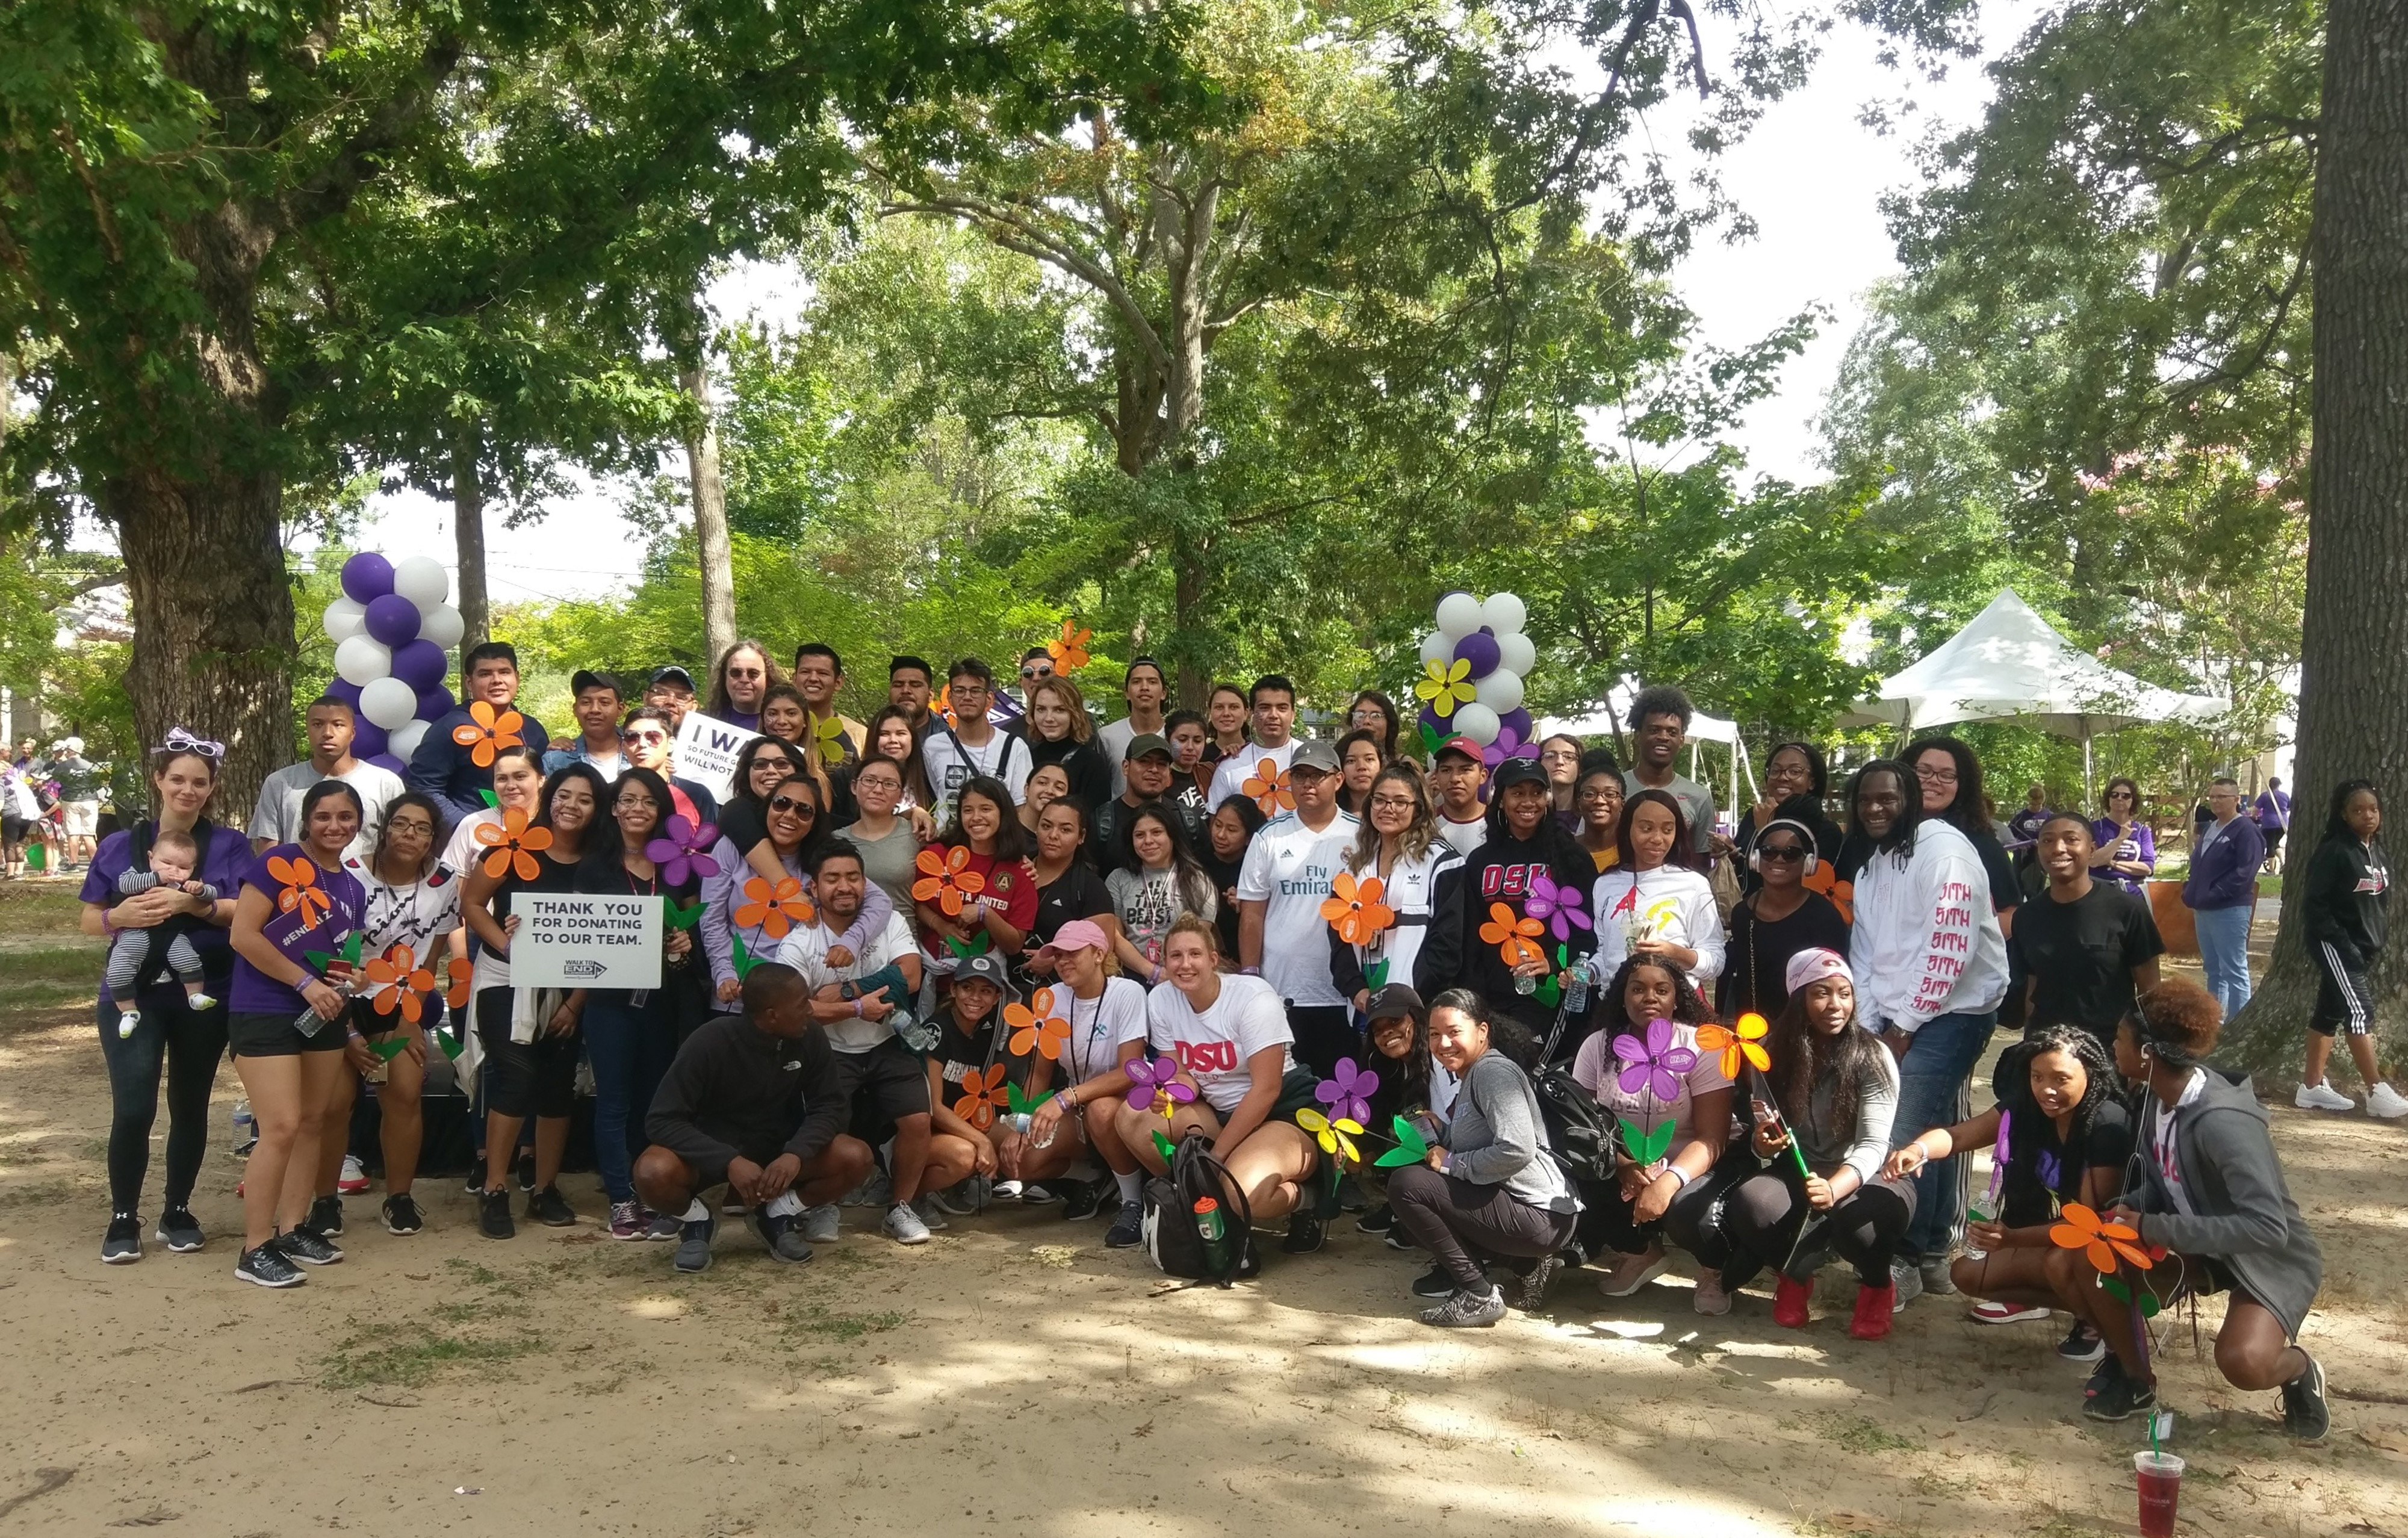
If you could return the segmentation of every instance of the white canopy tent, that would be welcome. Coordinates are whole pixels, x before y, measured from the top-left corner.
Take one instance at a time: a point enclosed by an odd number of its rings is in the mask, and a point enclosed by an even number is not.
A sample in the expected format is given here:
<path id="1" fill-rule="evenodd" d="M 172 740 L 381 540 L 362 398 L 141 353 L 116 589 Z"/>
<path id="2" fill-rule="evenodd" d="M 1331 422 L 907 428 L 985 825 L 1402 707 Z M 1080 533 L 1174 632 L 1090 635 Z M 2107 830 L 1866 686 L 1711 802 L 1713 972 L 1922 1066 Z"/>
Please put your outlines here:
<path id="1" fill-rule="evenodd" d="M 1968 721 L 2005 721 L 2077 738 L 2083 742 L 2086 799 L 2091 791 L 2093 734 L 2141 723 L 2173 722 L 2204 725 L 2223 716 L 2229 706 L 2215 697 L 2180 694 L 2123 673 L 2072 645 L 2010 589 L 2002 589 L 1984 611 L 1955 636 L 1898 674 L 1884 681 L 1878 697 L 1856 703 L 1842 718 L 1842 725 L 1892 726 L 1904 734 L 1924 727 Z"/>
<path id="2" fill-rule="evenodd" d="M 1690 779 L 1699 778 L 1698 747 L 1705 742 L 1721 743 L 1731 748 L 1732 765 L 1727 810 L 1752 804 L 1756 796 L 1756 781 L 1737 723 L 1712 717 L 1700 712 L 1693 716 L 1686 734 L 1691 749 Z M 1628 714 L 1640 688 L 1636 680 L 1625 677 L 1611 690 L 1605 709 L 1574 718 L 1543 717 L 1535 724 L 1539 739 L 1557 733 L 1581 737 L 1612 736 L 1633 727 Z M 1746 800 L 1741 800 L 1740 786 L 1743 775 L 1747 792 Z"/>

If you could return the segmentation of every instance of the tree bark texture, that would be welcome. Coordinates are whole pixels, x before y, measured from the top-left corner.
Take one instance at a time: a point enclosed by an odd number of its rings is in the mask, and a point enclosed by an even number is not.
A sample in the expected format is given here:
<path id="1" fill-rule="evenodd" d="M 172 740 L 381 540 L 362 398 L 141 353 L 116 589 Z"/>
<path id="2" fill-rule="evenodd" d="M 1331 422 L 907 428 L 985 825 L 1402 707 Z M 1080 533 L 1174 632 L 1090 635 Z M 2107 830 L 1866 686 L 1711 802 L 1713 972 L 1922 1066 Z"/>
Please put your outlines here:
<path id="1" fill-rule="evenodd" d="M 2270 973 L 2229 1036 L 2227 1056 L 2263 1072 L 2296 1065 L 2316 981 L 2299 933 L 2300 879 L 2323 826 L 2330 786 L 2348 777 L 2374 780 L 2395 809 L 2408 804 L 2408 7 L 2396 0 L 2329 0 L 2311 257 L 2315 277 L 2313 454 L 2295 813 L 2286 849 L 2282 924 Z M 2408 1008 L 2408 944 L 2394 937 L 2375 971 L 2379 1039 L 2397 1047 Z M 2396 849 L 2406 835 L 2398 824 L 2386 830 Z"/>
<path id="2" fill-rule="evenodd" d="M 460 423 L 453 440 L 452 482 L 458 573 L 458 608 L 463 623 L 460 656 L 490 640 L 490 603 L 487 579 L 484 514 L 486 500 L 480 471 L 481 433 L 474 420 Z M 465 692 L 466 668 L 463 663 L 460 670 Z"/>
<path id="3" fill-rule="evenodd" d="M 698 425 L 688 434 L 687 450 L 696 535 L 708 666 L 713 667 L 737 639 L 730 537 L 726 516 L 718 438 L 710 402 L 707 366 L 699 363 L 681 370 L 681 385 L 698 412 Z"/>

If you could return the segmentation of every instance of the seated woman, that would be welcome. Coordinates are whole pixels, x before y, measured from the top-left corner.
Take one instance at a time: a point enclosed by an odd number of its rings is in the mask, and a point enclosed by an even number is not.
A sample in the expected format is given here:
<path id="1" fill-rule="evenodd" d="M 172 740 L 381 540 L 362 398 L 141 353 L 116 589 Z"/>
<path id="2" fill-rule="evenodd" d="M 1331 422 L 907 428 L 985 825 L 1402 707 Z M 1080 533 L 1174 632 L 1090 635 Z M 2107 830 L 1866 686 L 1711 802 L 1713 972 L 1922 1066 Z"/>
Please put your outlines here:
<path id="1" fill-rule="evenodd" d="M 1595 965 L 1601 976 L 1632 954 L 1670 957 L 1702 996 L 1723 970 L 1725 947 L 1723 924 L 1707 878 L 1694 868 L 1693 841 L 1678 801 L 1666 790 L 1641 789 L 1627 798 L 1617 827 L 1617 863 L 1595 878 L 1590 912 L 1596 926 Z"/>
<path id="2" fill-rule="evenodd" d="M 1177 1064 L 1176 1081 L 1196 1092 L 1192 1101 L 1167 1099 L 1168 1123 L 1154 1107 L 1109 1099 L 1088 1108 L 1091 1121 L 1109 1116 L 1110 1130 L 1088 1128 L 1089 1138 L 1113 1137 L 1153 1173 L 1168 1172 L 1153 1136 L 1163 1131 L 1174 1144 L 1192 1133 L 1206 1137 L 1257 1226 L 1290 1217 L 1284 1251 L 1308 1254 L 1324 1243 L 1323 1219 L 1310 1195 L 1321 1157 L 1313 1139 L 1291 1120 L 1297 1111 L 1317 1107 L 1314 1074 L 1297 1065 L 1283 1002 L 1268 984 L 1258 978 L 1221 972 L 1217 932 L 1211 924 L 1192 913 L 1175 921 L 1165 941 L 1165 967 L 1170 985 L 1151 990 L 1142 1032 L 1117 1044 L 1121 1070 L 1138 1057 L 1168 1058 Z M 1104 1243 L 1111 1247 L 1132 1247 L 1141 1240 L 1141 1202 L 1125 1202 Z M 1073 1099 L 1085 1105 L 1089 1092 L 1074 1086 Z"/>
<path id="3" fill-rule="evenodd" d="M 2131 1143 L 2129 1116 L 2119 1099 L 2120 1080 L 2097 1038 L 2076 1025 L 2048 1027 L 2000 1054 L 1994 1086 L 1997 1105 L 1967 1122 L 1924 1132 L 1891 1154 L 1884 1168 L 1887 1177 L 1904 1181 L 1930 1160 L 1987 1144 L 1996 1150 L 1987 1217 L 1968 1223 L 1968 1250 L 1951 1268 L 1957 1289 L 1983 1301 L 1971 1315 L 1979 1323 L 2005 1323 L 2045 1318 L 2053 1306 L 2076 1313 L 2073 1330 L 2057 1351 L 2069 1359 L 2096 1362 L 2105 1349 L 2073 1305 L 2059 1296 L 2046 1274 L 2055 1247 L 2047 1233 L 2066 1201 L 2103 1210 L 2120 1191 Z"/>
<path id="4" fill-rule="evenodd" d="M 1481 1269 L 1483 1258 L 1519 1260 L 1518 1305 L 1534 1309 L 1561 1263 L 1558 1253 L 1570 1241 L 1580 1207 L 1568 1179 L 1550 1155 L 1541 1107 L 1527 1075 L 1500 1046 L 1500 1036 L 1520 1034 L 1516 1022 L 1495 1018 L 1478 995 L 1455 988 L 1431 999 L 1427 1029 L 1431 1052 L 1460 1081 L 1452 1119 L 1424 1162 L 1394 1170 L 1387 1194 L 1398 1226 L 1438 1261 L 1432 1272 L 1413 1284 L 1417 1295 L 1444 1297 L 1419 1317 L 1439 1328 L 1492 1327 L 1506 1310 L 1504 1295 Z"/>
<path id="5" fill-rule="evenodd" d="M 1646 1130 L 1672 1122 L 1671 1139 L 1661 1157 L 1641 1164 L 1618 1143 L 1616 1181 L 1582 1183 L 1581 1250 L 1610 1265 L 1598 1284 L 1602 1295 L 1618 1298 L 1633 1294 L 1667 1268 L 1664 1235 L 1713 1266 L 1720 1249 L 1703 1227 L 1718 1197 L 1743 1171 L 1721 1168 L 1731 1124 L 1734 1086 L 1721 1070 L 1718 1055 L 1697 1051 L 1697 1027 L 1712 1015 L 1688 978 L 1668 956 L 1634 956 L 1625 960 L 1600 999 L 1599 1024 L 1576 1055 L 1571 1074 L 1606 1114 Z M 1703 1315 L 1725 1315 L 1731 1306 L 1712 1270 L 1698 1281 L 1694 1307 Z M 1685 1069 L 1650 1066 L 1684 1051 L 1695 1060 Z M 1670 1035 L 1652 1029 L 1656 1021 L 1671 1025 Z M 1641 1052 L 1627 1058 L 1622 1048 L 1633 1046 Z M 1661 1092 L 1667 1083 L 1677 1087 L 1669 1099 Z"/>
<path id="6" fill-rule="evenodd" d="M 1899 1077 L 1892 1055 L 1870 1032 L 1856 1028 L 1856 989 L 1845 960 L 1830 950 L 1809 950 L 1793 957 L 1786 981 L 1791 1003 L 1771 1025 L 1765 1042 L 1773 1065 L 1765 1077 L 1773 1100 L 1754 1100 L 1752 1149 L 1770 1166 L 1739 1183 L 1726 1202 L 1722 1224 L 1731 1255 L 1720 1281 L 1732 1295 L 1766 1267 L 1779 1267 L 1772 1319 L 1784 1328 L 1803 1329 L 1808 1323 L 1813 1274 L 1832 1253 L 1855 1265 L 1860 1284 L 1848 1332 L 1862 1341 L 1886 1337 L 1897 1303 L 1890 1259 L 1914 1214 L 1914 1187 L 1883 1174 L 1898 1100 Z"/>
<path id="7" fill-rule="evenodd" d="M 1434 1130 L 1444 1113 L 1432 1105 L 1440 1079 L 1443 1080 L 1449 1107 L 1457 1084 L 1452 1073 L 1437 1068 L 1430 1055 L 1426 1033 L 1426 1009 L 1418 994 L 1405 983 L 1388 983 L 1369 995 L 1363 1008 L 1369 1021 L 1367 1040 L 1372 1055 L 1368 1063 L 1380 1081 L 1367 1101 L 1370 1114 L 1363 1125 L 1383 1134 L 1398 1114 L 1425 1123 L 1425 1131 Z M 1383 1198 L 1357 1221 L 1362 1232 L 1389 1234 L 1391 1248 L 1411 1248 L 1397 1231 L 1392 1207 Z M 1384 1186 L 1385 1171 L 1373 1167 L 1352 1171 L 1375 1193 Z"/>
<path id="8" fill-rule="evenodd" d="M 732 1005 L 741 997 L 735 951 L 739 940 L 752 959 L 766 959 L 790 927 L 810 912 L 811 872 L 820 850 L 833 838 L 817 782 L 795 774 L 779 781 L 761 797 L 763 837 L 749 858 L 740 855 L 734 836 L 722 839 L 712 853 L 717 871 L 703 878 L 700 897 L 705 908 L 698 924 L 718 1004 Z M 858 920 L 840 935 L 829 956 L 830 965 L 843 967 L 882 930 L 896 909 L 884 891 L 872 883 L 866 893 Z M 776 882 L 753 872 L 765 858 L 778 873 L 774 881 L 795 881 L 799 889 L 782 901 L 757 901 L 755 893 L 776 894 Z"/>
<path id="9" fill-rule="evenodd" d="M 2294 1342 L 2322 1280 L 2321 1252 L 2286 1185 L 2262 1108 L 2244 1077 L 2205 1065 L 2221 1033 L 2221 1007 L 2201 985 L 2172 978 L 2140 995 L 2115 1039 L 2118 1070 L 2146 1085 L 2134 1143 L 2148 1153 L 2109 1217 L 2135 1228 L 2143 1242 L 2172 1252 L 2145 1273 L 2146 1283 L 2167 1305 L 2184 1293 L 2231 1295 L 2215 1341 L 2215 1364 L 2228 1382 L 2243 1390 L 2280 1389 L 2286 1430 L 2304 1442 L 2319 1442 L 2330 1428 L 2323 1369 Z M 2131 1311 L 2094 1284 L 2089 1262 L 2081 1251 L 2060 1250 L 2053 1258 L 2052 1280 L 2099 1332 L 2110 1350 L 2085 1389 L 2085 1416 L 2112 1421 L 2154 1406 L 2154 1387 Z"/>
<path id="10" fill-rule="evenodd" d="M 1064 924 L 1045 949 L 1054 973 L 1048 1019 L 1067 1027 L 1055 1059 L 1038 1053 L 1031 1063 L 1026 1095 L 1033 1100 L 1060 1085 L 1034 1113 L 1026 1135 L 1006 1125 L 996 1130 L 1006 1177 L 1029 1183 L 1024 1200 L 1046 1200 L 1040 1181 L 1065 1196 L 1064 1218 L 1083 1220 L 1116 1203 L 1125 1209 L 1140 1205 L 1141 1189 L 1138 1162 L 1115 1136 L 1114 1117 L 1089 1111 L 1100 1101 L 1106 1110 L 1123 1103 L 1130 1083 L 1120 1063 L 1120 1043 L 1144 1038 L 1148 992 L 1140 984 L 1116 974 L 1108 931 L 1093 922 L 1075 918 Z M 1090 1149 L 1110 1173 L 1110 1180 L 1063 1182 L 1068 1171 Z"/>

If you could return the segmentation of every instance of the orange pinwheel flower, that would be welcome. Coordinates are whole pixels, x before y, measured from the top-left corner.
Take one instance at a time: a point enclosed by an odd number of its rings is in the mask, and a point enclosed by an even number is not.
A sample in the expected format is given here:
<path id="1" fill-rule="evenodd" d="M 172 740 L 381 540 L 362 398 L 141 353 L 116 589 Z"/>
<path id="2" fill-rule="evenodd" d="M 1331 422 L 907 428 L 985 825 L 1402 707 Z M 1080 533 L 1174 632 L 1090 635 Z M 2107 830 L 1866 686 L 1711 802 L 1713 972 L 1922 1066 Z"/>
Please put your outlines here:
<path id="1" fill-rule="evenodd" d="M 1762 1014 L 1752 1012 L 1742 1014 L 1736 1026 L 1728 1028 L 1716 1022 L 1706 1022 L 1697 1027 L 1697 1046 L 1699 1054 L 1721 1054 L 1720 1069 L 1725 1077 L 1737 1081 L 1743 1062 L 1762 1071 L 1770 1069 L 1770 1052 L 1760 1043 L 1770 1028 Z"/>
<path id="2" fill-rule="evenodd" d="M 1804 878 L 1801 884 L 1805 889 L 1824 896 L 1838 908 L 1843 920 L 1853 924 L 1853 884 L 1840 879 L 1830 862 L 1817 860 L 1815 871 Z"/>
<path id="3" fill-rule="evenodd" d="M 473 832 L 474 841 L 493 851 L 484 860 L 483 874 L 495 880 L 513 870 L 522 881 L 534 881 L 541 871 L 534 854 L 551 848 L 554 837 L 548 827 L 530 826 L 527 813 L 520 808 L 503 809 L 500 825 L 480 824 Z"/>
<path id="4" fill-rule="evenodd" d="M 1352 872 L 1340 871 L 1332 880 L 1332 896 L 1320 904 L 1320 914 L 1334 927 L 1345 943 L 1365 944 L 1396 922 L 1396 912 L 1383 903 L 1384 888 L 1378 877 L 1356 878 Z"/>
<path id="5" fill-rule="evenodd" d="M 480 769 L 490 769 L 499 749 L 523 745 L 521 731 L 524 719 L 515 709 L 506 709 L 498 712 L 486 701 L 475 700 L 468 707 L 471 721 L 453 727 L 452 736 L 456 744 L 469 748 L 471 760 Z"/>
<path id="6" fill-rule="evenodd" d="M 407 944 L 397 943 L 382 956 L 367 958 L 363 969 L 370 987 L 370 999 L 379 1013 L 392 1014 L 397 1008 L 405 1021 L 414 1024 L 420 1020 L 423 1007 L 423 996 L 433 990 L 437 982 L 431 971 L 417 965 L 413 952 Z"/>
<path id="7" fill-rule="evenodd" d="M 2060 1221 L 2050 1228 L 2048 1236 L 2059 1247 L 2083 1250 L 2096 1271 L 2110 1275 L 2118 1269 L 2118 1258 L 2143 1271 L 2152 1268 L 2153 1260 L 2135 1229 L 2121 1222 L 2105 1220 L 2095 1210 L 2080 1202 L 2068 1202 L 2061 1209 Z"/>
<path id="8" fill-rule="evenodd" d="M 1046 648 L 1059 669 L 1067 671 L 1083 668 L 1091 658 L 1087 647 L 1092 636 L 1092 630 L 1076 626 L 1075 622 L 1065 620 L 1060 639 L 1047 642 Z"/>
<path id="9" fill-rule="evenodd" d="M 1275 816 L 1283 811 L 1293 811 L 1296 804 L 1292 791 L 1289 772 L 1278 769 L 1275 760 L 1265 756 L 1258 761 L 1254 774 L 1248 776 L 1241 783 L 1241 793 L 1254 799 L 1267 817 Z"/>
<path id="10" fill-rule="evenodd" d="M 923 849 L 916 857 L 915 866 L 922 877 L 913 884 L 912 894 L 916 900 L 934 903 L 948 916 L 959 916 L 968 898 L 984 890 L 987 884 L 982 874 L 967 869 L 970 856 L 968 847 L 957 845 L 941 851 L 934 847 Z"/>
<path id="11" fill-rule="evenodd" d="M 445 996 L 446 1006 L 456 1012 L 466 1007 L 471 997 L 474 964 L 466 957 L 455 956 L 450 959 L 447 970 L 450 984 Z"/>
<path id="12" fill-rule="evenodd" d="M 791 877 L 781 878 L 773 887 L 766 879 L 755 876 L 745 881 L 741 895 L 748 900 L 736 907 L 732 920 L 740 928 L 759 928 L 768 939 L 783 939 L 794 924 L 810 924 L 815 921 L 815 909 L 803 894 L 800 880 Z"/>
<path id="13" fill-rule="evenodd" d="M 1479 932 L 1484 941 L 1497 945 L 1501 960 L 1510 969 L 1525 962 L 1543 960 L 1544 955 L 1535 939 L 1544 932 L 1545 926 L 1540 919 L 1517 918 L 1511 907 L 1503 902 L 1491 902 L 1490 922 L 1482 926 Z"/>
<path id="14" fill-rule="evenodd" d="M 314 861 L 307 858 L 294 859 L 274 856 L 268 860 L 269 875 L 283 884 L 278 898 L 279 911 L 289 913 L 298 911 L 303 929 L 313 927 L 331 909 L 331 898 L 316 884 L 317 870 Z"/>
<path id="15" fill-rule="evenodd" d="M 983 1130 L 993 1124 L 998 1109 L 1008 1105 L 1007 1065 L 997 1064 L 983 1073 L 975 1068 L 966 1071 L 960 1085 L 964 1092 L 953 1106 L 953 1113 L 977 1129 Z"/>
<path id="16" fill-rule="evenodd" d="M 959 726 L 950 699 L 950 684 L 939 690 L 931 701 L 929 709 L 934 715 L 944 720 L 949 726 Z"/>
<path id="17" fill-rule="evenodd" d="M 1048 1059 L 1058 1061 L 1070 1031 L 1068 1021 L 1052 1017 L 1053 1002 L 1051 989 L 1039 988 L 1033 994 L 1027 1005 L 1008 1002 L 1004 1010 L 1004 1022 L 1014 1029 L 1008 1048 L 1014 1056 L 1025 1056 L 1033 1050 Z"/>

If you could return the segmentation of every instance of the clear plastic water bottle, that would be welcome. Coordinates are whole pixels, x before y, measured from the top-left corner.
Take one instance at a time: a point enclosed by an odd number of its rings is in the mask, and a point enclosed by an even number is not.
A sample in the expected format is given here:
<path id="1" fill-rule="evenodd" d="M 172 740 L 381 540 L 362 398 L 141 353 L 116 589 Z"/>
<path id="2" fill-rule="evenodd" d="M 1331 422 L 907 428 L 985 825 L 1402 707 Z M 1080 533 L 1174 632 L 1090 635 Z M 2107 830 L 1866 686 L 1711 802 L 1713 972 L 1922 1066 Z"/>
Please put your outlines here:
<path id="1" fill-rule="evenodd" d="M 1573 963 L 1570 969 L 1570 979 L 1565 990 L 1564 1008 L 1568 1014 L 1578 1014 L 1586 1007 L 1590 991 L 1590 974 L 1587 960 L 1584 958 Z"/>
<path id="2" fill-rule="evenodd" d="M 256 1137 L 255 1121 L 249 1100 L 239 1098 L 232 1113 L 233 1149 L 238 1154 L 247 1149 Z"/>

